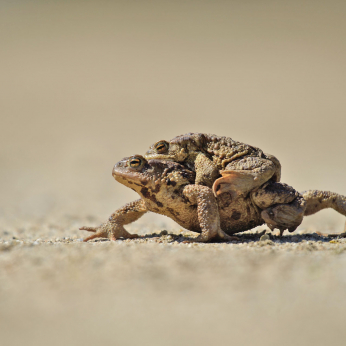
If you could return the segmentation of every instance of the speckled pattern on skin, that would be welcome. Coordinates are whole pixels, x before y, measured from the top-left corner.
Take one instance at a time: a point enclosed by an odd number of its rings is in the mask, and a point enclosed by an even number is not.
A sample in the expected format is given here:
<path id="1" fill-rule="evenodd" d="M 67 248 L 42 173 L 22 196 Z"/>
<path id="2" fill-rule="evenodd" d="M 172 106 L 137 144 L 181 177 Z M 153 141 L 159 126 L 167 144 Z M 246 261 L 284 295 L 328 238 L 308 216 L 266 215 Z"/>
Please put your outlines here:
<path id="1" fill-rule="evenodd" d="M 168 216 L 181 226 L 191 231 L 201 233 L 198 237 L 188 241 L 205 242 L 217 237 L 226 240 L 236 240 L 229 235 L 247 230 L 266 223 L 272 229 L 278 228 L 282 232 L 286 229 L 292 232 L 298 227 L 305 215 L 310 215 L 322 209 L 331 207 L 340 213 L 346 216 L 346 197 L 333 193 L 313 190 L 299 194 L 291 187 L 282 183 L 267 183 L 258 190 L 252 192 L 246 196 L 238 196 L 235 201 L 229 193 L 222 193 L 218 198 L 214 197 L 211 189 L 205 186 L 193 184 L 195 175 L 185 167 L 175 162 L 155 160 L 147 160 L 139 154 L 119 161 L 113 168 L 113 175 L 116 180 L 131 188 L 140 195 L 141 199 L 127 204 L 115 212 L 107 222 L 98 227 L 85 227 L 79 228 L 95 233 L 85 239 L 85 241 L 100 237 L 104 237 L 113 240 L 120 238 L 134 238 L 139 236 L 127 232 L 123 226 L 136 220 L 149 211 Z M 290 196 L 290 203 L 278 204 L 278 202 L 287 202 L 287 196 Z"/>
<path id="2" fill-rule="evenodd" d="M 280 181 L 281 173 L 281 166 L 279 161 L 272 155 L 264 154 L 262 150 L 253 146 L 233 140 L 232 138 L 210 134 L 196 133 L 188 133 L 188 134 L 177 136 L 168 142 L 161 140 L 152 145 L 145 155 L 145 159 L 163 159 L 183 163 L 189 168 L 196 172 L 196 179 L 195 183 L 205 185 L 211 187 L 220 174 L 225 175 L 230 171 L 239 170 L 246 171 L 256 177 L 255 187 L 261 185 L 270 179 L 274 181 Z"/>
<path id="3" fill-rule="evenodd" d="M 229 137 L 200 133 L 189 133 L 187 134 L 178 136 L 169 141 L 161 140 L 152 145 L 145 155 L 145 159 L 158 159 L 169 160 L 181 163 L 190 169 L 196 172 L 195 184 L 212 187 L 213 193 L 217 196 L 228 191 L 234 200 L 241 196 L 246 197 L 248 193 L 255 190 L 267 182 L 279 182 L 281 175 L 281 165 L 278 159 L 272 155 L 266 154 L 259 148 L 240 142 L 236 141 Z M 276 202 L 279 203 L 290 203 L 292 199 L 287 202 Z M 267 213 L 267 221 L 269 221 L 269 213 Z M 293 226 L 288 227 L 293 229 Z"/>

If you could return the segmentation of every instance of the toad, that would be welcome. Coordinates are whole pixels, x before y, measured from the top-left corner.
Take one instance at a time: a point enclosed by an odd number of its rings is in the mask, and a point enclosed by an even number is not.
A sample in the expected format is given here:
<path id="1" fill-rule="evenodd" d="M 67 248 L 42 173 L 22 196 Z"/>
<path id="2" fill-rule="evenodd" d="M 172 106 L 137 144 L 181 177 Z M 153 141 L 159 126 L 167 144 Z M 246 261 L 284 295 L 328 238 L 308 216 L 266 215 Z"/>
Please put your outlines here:
<path id="1" fill-rule="evenodd" d="M 210 134 L 196 133 L 190 133 L 178 136 L 169 141 L 161 140 L 152 145 L 145 155 L 145 159 L 160 159 L 173 161 L 181 163 L 196 172 L 195 184 L 213 187 L 214 194 L 216 195 L 226 191 L 231 191 L 235 196 L 244 195 L 268 181 L 280 182 L 281 173 L 281 166 L 279 161 L 275 156 L 263 153 L 261 149 L 244 143 L 233 140 L 232 138 Z"/>
<path id="2" fill-rule="evenodd" d="M 139 155 L 123 159 L 114 166 L 112 174 L 117 181 L 134 190 L 140 195 L 140 199 L 129 203 L 114 212 L 108 221 L 98 227 L 81 227 L 80 229 L 95 233 L 83 240 L 87 241 L 99 237 L 115 240 L 119 238 L 137 238 L 138 235 L 128 233 L 123 226 L 133 222 L 149 211 L 170 217 L 182 227 L 201 234 L 197 237 L 186 241 L 206 242 L 215 238 L 220 238 L 228 241 L 237 239 L 231 236 L 239 232 L 243 232 L 266 222 L 270 228 L 287 229 L 292 232 L 298 227 L 302 220 L 304 215 L 310 215 L 322 209 L 331 207 L 340 213 L 346 216 L 346 197 L 330 192 L 312 190 L 299 194 L 291 186 L 278 182 L 269 182 L 245 196 L 240 195 L 234 200 L 229 192 L 223 192 L 216 197 L 208 186 L 194 184 L 196 174 L 183 165 L 172 161 L 148 160 Z M 289 203 L 287 197 L 291 195 Z"/>

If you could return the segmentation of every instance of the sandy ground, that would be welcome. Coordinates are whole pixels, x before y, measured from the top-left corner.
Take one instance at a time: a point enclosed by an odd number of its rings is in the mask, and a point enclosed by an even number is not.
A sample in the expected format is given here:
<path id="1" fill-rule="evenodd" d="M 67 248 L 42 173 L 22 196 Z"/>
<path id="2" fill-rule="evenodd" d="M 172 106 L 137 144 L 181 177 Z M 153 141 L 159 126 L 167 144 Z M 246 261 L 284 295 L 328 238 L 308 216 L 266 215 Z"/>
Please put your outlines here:
<path id="1" fill-rule="evenodd" d="M 17 1 L 0 2 L 0 122 L 2 131 L 0 140 L 0 345 L 200 345 L 345 345 L 346 240 L 319 236 L 315 232 L 343 232 L 345 218 L 332 211 L 325 211 L 306 219 L 295 233 L 262 241 L 257 234 L 261 229 L 252 230 L 238 243 L 180 244 L 187 232 L 168 219 L 150 213 L 127 228 L 131 232 L 147 236 L 140 240 L 80 242 L 87 232 L 77 230 L 82 225 L 99 225 L 117 208 L 138 197 L 134 192 L 115 182 L 111 175 L 112 166 L 123 157 L 144 152 L 154 142 L 192 131 L 224 135 L 257 146 L 279 158 L 283 168 L 282 180 L 300 190 L 313 189 L 330 190 L 346 195 L 345 104 L 346 4 L 342 1 L 206 1 L 91 1 Z"/>
<path id="2" fill-rule="evenodd" d="M 253 233 L 245 236 L 240 243 L 180 244 L 183 237 L 173 234 L 162 235 L 156 234 L 140 240 L 83 243 L 76 233 L 76 226 L 89 220 L 75 219 L 64 219 L 57 225 L 36 225 L 27 226 L 45 230 L 37 233 L 43 238 L 28 236 L 3 234 L 0 244 L 0 257 L 1 337 L 4 345 L 16 345 L 22 343 L 29 345 L 77 345 L 109 344 L 122 345 L 207 345 L 211 344 L 272 345 L 342 345 L 346 334 L 344 326 L 346 277 L 346 239 L 333 240 L 313 234 L 297 234 L 261 241 Z"/>

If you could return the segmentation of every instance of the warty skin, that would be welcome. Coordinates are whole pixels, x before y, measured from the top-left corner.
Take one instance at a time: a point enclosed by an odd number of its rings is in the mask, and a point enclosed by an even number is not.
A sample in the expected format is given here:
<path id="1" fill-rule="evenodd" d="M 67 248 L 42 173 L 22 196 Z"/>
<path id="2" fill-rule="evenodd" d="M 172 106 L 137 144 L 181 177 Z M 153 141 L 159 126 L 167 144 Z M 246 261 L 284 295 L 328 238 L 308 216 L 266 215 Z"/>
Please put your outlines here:
<path id="1" fill-rule="evenodd" d="M 298 227 L 305 215 L 310 215 L 324 208 L 332 208 L 346 216 L 346 197 L 334 193 L 315 190 L 307 191 L 301 194 L 297 193 L 293 188 L 285 184 L 270 182 L 251 192 L 246 195 L 238 195 L 235 200 L 231 193 L 227 192 L 222 193 L 215 197 L 213 191 L 208 187 L 194 184 L 195 178 L 194 172 L 176 162 L 156 160 L 147 160 L 139 154 L 119 161 L 114 167 L 112 174 L 117 181 L 129 187 L 138 193 L 141 198 L 127 204 L 113 213 L 108 221 L 98 227 L 85 227 L 79 228 L 95 233 L 83 240 L 87 241 L 99 237 L 115 240 L 119 238 L 135 238 L 139 235 L 128 233 L 123 226 L 133 222 L 149 211 L 167 216 L 177 222 L 181 227 L 200 234 L 197 238 L 193 238 L 186 241 L 206 242 L 216 238 L 220 238 L 226 241 L 237 240 L 232 234 L 244 231 L 265 223 L 272 229 L 287 229 L 292 232 Z"/>

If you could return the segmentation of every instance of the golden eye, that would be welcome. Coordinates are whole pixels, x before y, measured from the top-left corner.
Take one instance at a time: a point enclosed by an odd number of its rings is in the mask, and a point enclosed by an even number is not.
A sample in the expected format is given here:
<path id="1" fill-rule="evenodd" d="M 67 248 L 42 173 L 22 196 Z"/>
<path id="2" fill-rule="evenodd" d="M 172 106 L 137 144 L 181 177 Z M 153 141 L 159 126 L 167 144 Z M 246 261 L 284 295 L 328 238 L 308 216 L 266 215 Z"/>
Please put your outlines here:
<path id="1" fill-rule="evenodd" d="M 136 157 L 137 158 L 134 158 L 130 159 L 129 163 L 130 167 L 134 168 L 138 168 L 141 165 L 142 161 L 141 159 Z"/>
<path id="2" fill-rule="evenodd" d="M 167 151 L 168 149 L 168 143 L 165 141 L 162 141 L 158 142 L 155 146 L 155 151 L 158 153 L 163 153 Z"/>

